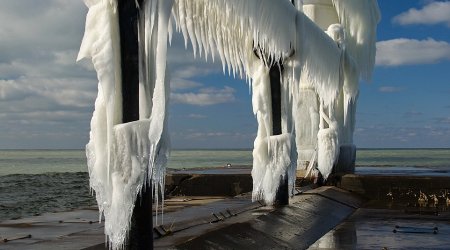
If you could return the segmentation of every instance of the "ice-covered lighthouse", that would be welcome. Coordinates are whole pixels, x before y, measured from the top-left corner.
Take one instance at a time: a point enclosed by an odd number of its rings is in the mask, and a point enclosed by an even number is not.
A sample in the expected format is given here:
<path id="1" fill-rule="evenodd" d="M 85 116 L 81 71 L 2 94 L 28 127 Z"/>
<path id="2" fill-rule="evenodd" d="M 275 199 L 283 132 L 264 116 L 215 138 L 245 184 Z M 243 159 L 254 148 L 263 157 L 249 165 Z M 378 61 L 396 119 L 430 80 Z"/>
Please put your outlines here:
<path id="1" fill-rule="evenodd" d="M 318 166 L 322 175 L 328 176 L 331 171 L 340 172 L 348 173 L 354 171 L 356 152 L 356 148 L 353 142 L 353 136 L 355 125 L 355 116 L 360 78 L 369 79 L 372 71 L 375 55 L 376 25 L 380 18 L 377 3 L 373 1 L 346 1 L 324 0 L 304 0 L 302 12 L 307 16 L 336 42 L 342 54 L 341 56 L 339 82 L 339 94 L 331 107 L 324 108 L 321 104 L 320 98 L 315 88 L 306 78 L 300 78 L 300 95 L 297 106 L 296 138 L 298 157 L 297 167 L 299 170 L 313 167 L 309 164 L 319 161 Z M 325 155 L 326 147 L 330 148 L 330 144 L 322 145 L 328 141 L 339 146 L 335 148 L 337 157 L 328 156 L 330 159 L 320 159 L 320 154 Z M 326 128 L 333 129 L 327 133 Z M 337 125 L 333 127 L 330 123 Z"/>
<path id="2" fill-rule="evenodd" d="M 85 32 L 78 58 L 91 58 L 99 80 L 95 109 L 91 122 L 90 141 L 86 147 L 91 187 L 95 192 L 100 211 L 105 216 L 105 233 L 112 249 L 121 249 L 126 244 L 137 197 L 150 189 L 157 199 L 164 190 L 165 167 L 170 151 L 167 110 L 169 102 L 170 81 L 166 61 L 168 44 L 174 30 L 183 34 L 186 46 L 191 45 L 194 53 L 206 58 L 218 58 L 222 63 L 224 72 L 247 80 L 251 87 L 253 111 L 258 122 L 258 130 L 253 149 L 253 200 L 263 199 L 269 205 L 276 201 L 278 191 L 285 188 L 292 192 L 297 170 L 317 171 L 326 179 L 336 166 L 337 170 L 352 171 L 355 158 L 355 147 L 352 141 L 359 80 L 370 78 L 375 59 L 376 26 L 380 18 L 377 0 L 140 0 L 84 0 L 88 8 Z M 124 70 L 125 65 L 137 65 L 134 71 Z M 133 83 L 135 95 L 129 97 L 129 88 Z M 133 118 L 128 120 L 129 110 L 133 110 Z M 132 14 L 124 18 L 123 11 Z M 133 103 L 133 109 L 124 108 Z"/>

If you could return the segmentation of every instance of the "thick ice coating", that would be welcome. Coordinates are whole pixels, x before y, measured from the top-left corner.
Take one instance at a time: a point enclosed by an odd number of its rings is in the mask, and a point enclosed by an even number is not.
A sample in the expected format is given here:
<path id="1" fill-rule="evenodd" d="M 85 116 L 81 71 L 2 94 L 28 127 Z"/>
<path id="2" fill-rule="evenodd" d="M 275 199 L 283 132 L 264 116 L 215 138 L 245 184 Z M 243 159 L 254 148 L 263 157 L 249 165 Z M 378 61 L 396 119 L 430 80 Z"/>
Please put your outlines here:
<path id="1" fill-rule="evenodd" d="M 121 81 L 119 27 L 118 23 L 117 0 L 84 0 L 89 9 L 86 19 L 86 28 L 78 58 L 91 58 L 98 76 L 98 94 L 91 123 L 90 140 L 86 147 L 91 187 L 95 192 L 100 211 L 105 217 L 105 233 L 111 249 L 121 249 L 126 242 L 134 204 L 138 193 L 151 182 L 155 198 L 163 197 L 165 168 L 170 148 L 167 122 L 168 112 L 169 82 L 166 60 L 168 42 L 172 32 L 172 25 L 183 34 L 186 46 L 190 43 L 195 55 L 220 59 L 225 73 L 246 79 L 251 84 L 253 112 L 259 124 L 253 152 L 253 199 L 264 199 L 268 205 L 273 203 L 281 179 L 288 175 L 291 193 L 294 185 L 296 168 L 302 166 L 316 167 L 326 179 L 332 171 L 342 146 L 353 147 L 353 135 L 359 78 L 369 78 L 374 64 L 376 30 L 379 14 L 376 0 L 298 0 L 294 1 L 280 0 L 144 0 L 139 7 L 139 121 L 122 124 L 122 108 Z M 281 135 L 273 135 L 271 94 L 269 71 L 272 66 L 281 68 Z M 316 15 L 324 5 L 331 16 L 322 20 Z"/>
<path id="2" fill-rule="evenodd" d="M 139 121 L 122 124 L 122 115 L 120 46 L 118 24 L 117 1 L 90 0 L 85 2 L 89 9 L 86 20 L 86 28 L 78 58 L 91 58 L 97 73 L 99 81 L 99 89 L 91 124 L 90 140 L 86 147 L 91 187 L 95 192 L 100 212 L 105 218 L 105 233 L 111 249 L 122 249 L 126 241 L 136 197 L 143 187 L 151 183 L 154 197 L 159 197 L 163 190 L 164 185 L 165 167 L 169 153 L 169 139 L 167 129 L 167 110 L 169 91 L 169 82 L 166 76 L 166 56 L 169 21 L 173 1 L 145 1 L 143 6 L 140 6 L 141 17 L 139 21 L 140 85 L 139 89 L 140 103 L 140 114 Z"/>

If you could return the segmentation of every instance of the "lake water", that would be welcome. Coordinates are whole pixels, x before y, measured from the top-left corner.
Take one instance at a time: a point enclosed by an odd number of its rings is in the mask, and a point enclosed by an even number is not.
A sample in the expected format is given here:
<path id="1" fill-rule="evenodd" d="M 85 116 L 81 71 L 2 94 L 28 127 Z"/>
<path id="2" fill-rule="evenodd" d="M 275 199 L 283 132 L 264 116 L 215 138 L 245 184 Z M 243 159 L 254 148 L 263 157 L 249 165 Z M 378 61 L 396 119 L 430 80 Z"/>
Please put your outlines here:
<path id="1" fill-rule="evenodd" d="M 25 174 L 64 173 L 87 172 L 86 159 L 84 150 L 0 150 L 0 176 L 15 174 Z M 450 149 L 358 149 L 356 163 L 357 167 L 414 167 L 437 168 L 450 168 Z M 251 150 L 173 150 L 167 167 L 177 169 L 203 167 L 210 167 L 223 166 L 229 163 L 233 165 L 252 165 L 252 155 Z"/>
<path id="2" fill-rule="evenodd" d="M 87 171 L 86 160 L 84 150 L 0 150 L 0 221 L 7 219 L 22 217 L 52 211 L 61 211 L 76 208 L 95 205 L 95 200 L 90 194 Z M 450 173 L 450 149 L 361 149 L 357 151 L 356 172 L 370 174 L 388 173 L 393 174 L 401 174 L 406 172 L 420 175 L 428 170 L 435 170 L 439 173 Z M 229 163 L 233 165 L 251 165 L 252 161 L 251 150 L 174 150 L 168 164 L 168 168 L 185 169 L 199 167 L 213 167 L 224 166 Z"/>

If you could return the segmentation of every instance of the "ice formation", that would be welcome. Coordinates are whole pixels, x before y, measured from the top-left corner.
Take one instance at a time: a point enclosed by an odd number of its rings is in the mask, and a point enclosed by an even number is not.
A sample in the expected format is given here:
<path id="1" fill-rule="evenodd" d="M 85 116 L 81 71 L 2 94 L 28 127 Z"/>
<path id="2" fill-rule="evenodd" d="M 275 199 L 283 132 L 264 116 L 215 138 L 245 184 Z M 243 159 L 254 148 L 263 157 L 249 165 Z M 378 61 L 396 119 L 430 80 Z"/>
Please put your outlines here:
<path id="1" fill-rule="evenodd" d="M 158 193 L 162 193 L 164 185 L 165 167 L 169 153 L 169 140 L 167 128 L 167 110 L 169 91 L 169 82 L 166 76 L 166 55 L 170 14 L 173 1 L 146 1 L 140 10 L 142 19 L 139 24 L 140 52 L 140 81 L 139 86 L 140 106 L 139 121 L 122 124 L 121 74 L 120 51 L 117 4 L 116 0 L 90 0 L 85 2 L 89 9 L 86 20 L 85 34 L 83 39 L 78 58 L 91 58 L 97 73 L 99 84 L 99 89 L 91 124 L 90 140 L 86 147 L 91 187 L 95 192 L 100 212 L 105 218 L 105 233 L 112 249 L 118 249 L 123 248 L 127 237 L 135 201 L 139 192 L 148 184 L 152 183 L 154 197 L 159 198 Z"/>
<path id="2" fill-rule="evenodd" d="M 169 153 L 169 140 L 167 128 L 167 108 L 170 89 L 166 64 L 167 45 L 172 33 L 172 26 L 184 36 L 186 46 L 190 43 L 195 55 L 220 59 L 225 73 L 246 79 L 251 85 L 253 111 L 258 122 L 258 130 L 253 152 L 253 199 L 265 199 L 267 204 L 273 203 L 281 179 L 288 175 L 291 191 L 295 180 L 295 170 L 306 161 L 312 168 L 317 161 L 319 170 L 326 179 L 331 172 L 338 158 L 340 147 L 344 145 L 354 147 L 352 142 L 359 78 L 369 78 L 374 64 L 376 25 L 379 20 L 377 0 L 296 0 L 294 6 L 287 0 L 144 0 L 139 9 L 139 104 L 140 114 L 139 121 L 122 124 L 121 93 L 120 45 L 118 27 L 117 0 L 85 0 L 89 10 L 86 20 L 86 28 L 78 59 L 85 57 L 91 58 L 98 75 L 99 89 L 91 124 L 90 141 L 86 147 L 91 187 L 95 192 L 100 211 L 105 217 L 105 233 L 112 249 L 120 249 L 125 245 L 135 199 L 142 188 L 151 182 L 155 198 L 163 190 L 165 166 Z M 269 70 L 271 66 L 283 68 L 281 74 L 282 130 L 280 135 L 273 135 L 271 96 Z M 323 5 L 327 14 L 320 18 Z"/>

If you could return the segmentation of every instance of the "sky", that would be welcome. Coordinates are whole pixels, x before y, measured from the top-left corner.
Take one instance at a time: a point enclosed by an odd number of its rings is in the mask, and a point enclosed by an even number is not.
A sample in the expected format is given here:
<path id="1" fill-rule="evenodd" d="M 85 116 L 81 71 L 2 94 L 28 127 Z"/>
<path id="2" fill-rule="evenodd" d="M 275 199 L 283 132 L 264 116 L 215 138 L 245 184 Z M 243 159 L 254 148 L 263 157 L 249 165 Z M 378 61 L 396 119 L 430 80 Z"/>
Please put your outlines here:
<path id="1" fill-rule="evenodd" d="M 97 78 L 89 61 L 75 62 L 83 34 L 87 9 L 82 0 L 15 0 L 0 2 L 0 149 L 82 149 L 89 140 L 89 128 L 97 90 Z M 378 27 L 377 58 L 373 77 L 370 82 L 361 82 L 354 141 L 358 148 L 437 148 L 450 147 L 450 1 L 404 0 L 379 0 L 382 19 Z M 252 148 L 257 128 L 256 120 L 252 112 L 249 86 L 245 81 L 223 74 L 221 64 L 194 58 L 190 49 L 185 51 L 181 36 L 176 34 L 169 49 L 168 63 L 171 70 L 172 84 L 169 119 L 172 145 L 174 149 L 189 148 Z"/>

